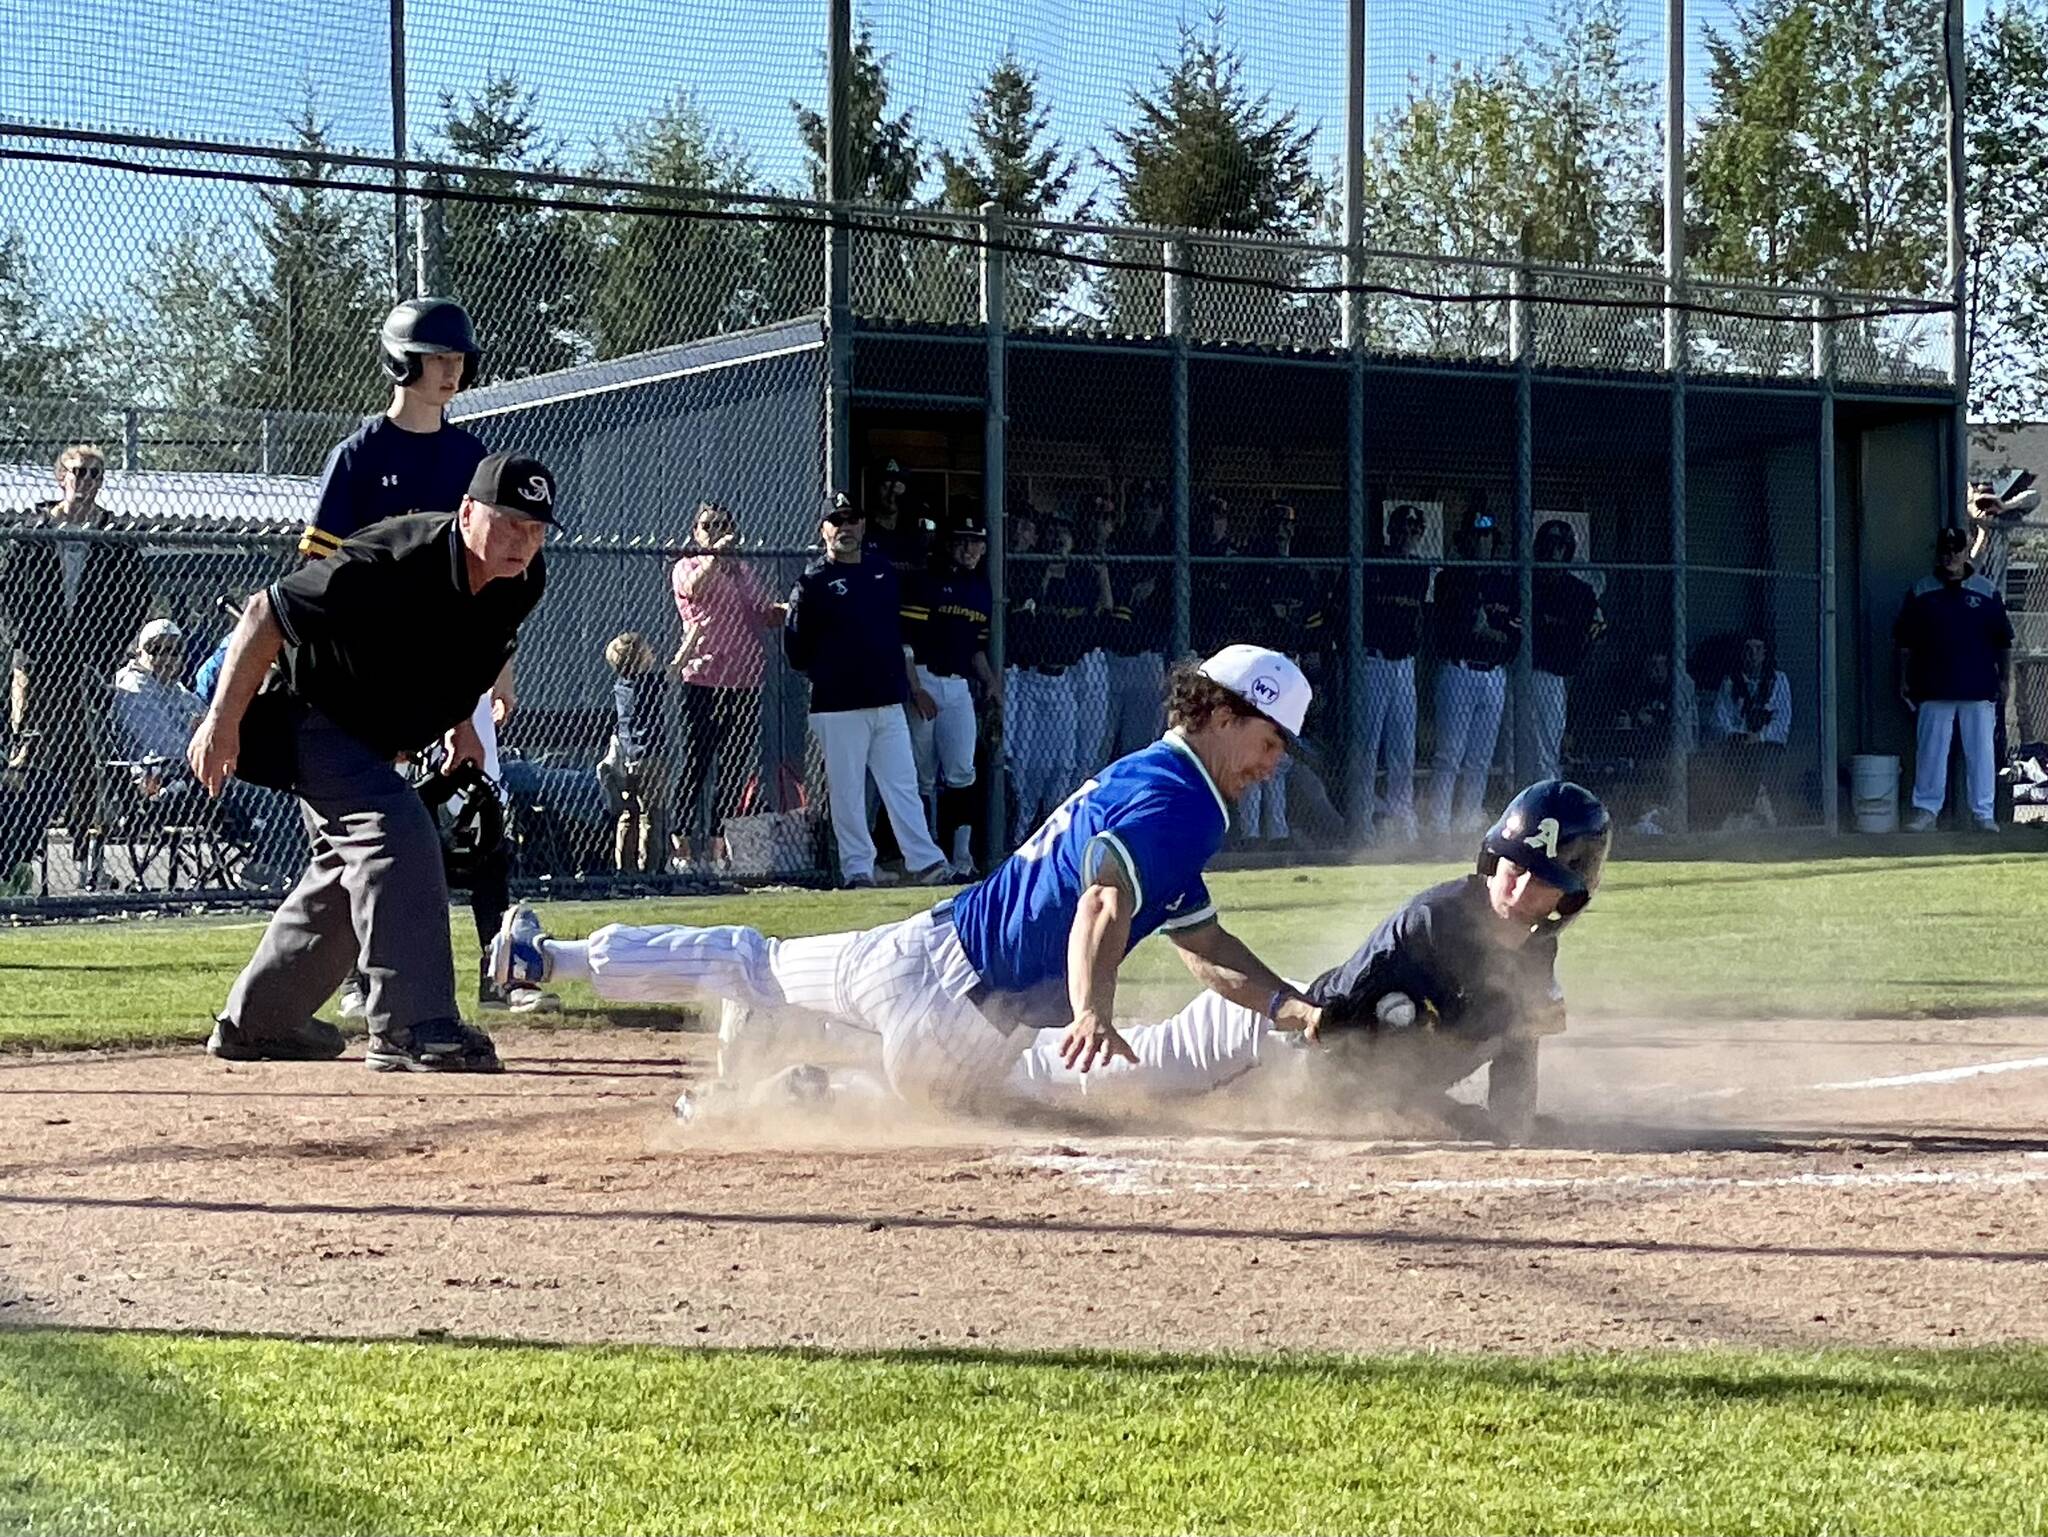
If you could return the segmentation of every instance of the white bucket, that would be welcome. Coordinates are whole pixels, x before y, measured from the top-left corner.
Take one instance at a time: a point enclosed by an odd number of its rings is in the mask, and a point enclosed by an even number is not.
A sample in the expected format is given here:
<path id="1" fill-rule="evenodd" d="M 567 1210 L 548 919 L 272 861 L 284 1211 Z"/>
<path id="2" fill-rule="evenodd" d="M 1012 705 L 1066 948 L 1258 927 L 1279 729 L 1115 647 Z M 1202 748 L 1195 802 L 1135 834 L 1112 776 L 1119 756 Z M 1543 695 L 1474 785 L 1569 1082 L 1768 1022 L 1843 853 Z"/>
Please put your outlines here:
<path id="1" fill-rule="evenodd" d="M 1865 833 L 1889 833 L 1899 830 L 1899 807 L 1900 759 L 1896 756 L 1858 755 L 1851 758 L 1851 807 L 1856 830 Z"/>

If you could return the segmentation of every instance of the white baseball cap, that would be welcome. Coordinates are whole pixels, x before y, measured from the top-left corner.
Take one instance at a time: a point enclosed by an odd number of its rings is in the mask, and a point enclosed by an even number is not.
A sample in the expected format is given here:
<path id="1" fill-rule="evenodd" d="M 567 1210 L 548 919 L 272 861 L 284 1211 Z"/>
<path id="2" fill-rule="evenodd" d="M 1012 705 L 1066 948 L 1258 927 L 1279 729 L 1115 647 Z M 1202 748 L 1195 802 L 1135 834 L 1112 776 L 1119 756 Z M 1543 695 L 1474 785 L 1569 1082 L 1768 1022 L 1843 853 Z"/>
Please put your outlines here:
<path id="1" fill-rule="evenodd" d="M 1198 671 L 1254 706 L 1286 735 L 1290 742 L 1299 735 L 1313 692 L 1300 668 L 1284 654 L 1251 644 L 1235 644 L 1223 648 L 1201 664 Z"/>
<path id="2" fill-rule="evenodd" d="M 139 632 L 136 643 L 138 651 L 145 649 L 153 642 L 167 637 L 182 639 L 182 630 L 174 621 L 167 618 L 157 618 L 146 623 Z"/>

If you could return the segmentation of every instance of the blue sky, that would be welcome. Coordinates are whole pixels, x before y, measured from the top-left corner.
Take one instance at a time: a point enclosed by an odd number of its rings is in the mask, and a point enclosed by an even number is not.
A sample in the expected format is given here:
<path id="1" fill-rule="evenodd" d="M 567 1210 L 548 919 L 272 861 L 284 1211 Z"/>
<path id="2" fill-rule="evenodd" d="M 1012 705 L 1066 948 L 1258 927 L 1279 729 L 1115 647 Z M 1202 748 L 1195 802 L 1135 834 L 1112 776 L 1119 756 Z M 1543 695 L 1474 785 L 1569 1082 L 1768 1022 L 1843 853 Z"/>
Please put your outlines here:
<path id="1" fill-rule="evenodd" d="M 9 46 L 0 52 L 0 112 L 50 124 L 275 142 L 309 94 L 339 143 L 387 153 L 390 141 L 385 3 L 232 0 L 209 7 L 168 0 L 0 0 Z M 408 110 L 416 143 L 436 122 L 441 89 L 471 90 L 490 74 L 509 70 L 540 91 L 544 122 L 568 143 L 571 164 L 686 86 L 715 126 L 745 144 L 764 180 L 798 191 L 803 165 L 788 102 L 821 97 L 823 0 L 658 4 L 651 0 L 408 0 Z M 1072 148 L 1108 143 L 1108 128 L 1128 121 L 1127 88 L 1150 77 L 1173 49 L 1178 24 L 1206 27 L 1210 5 L 1160 0 L 901 0 L 861 6 L 890 62 L 897 107 L 910 107 L 927 142 L 960 143 L 971 90 L 1006 46 L 1040 70 L 1056 111 L 1054 130 Z M 0 166 L 0 228 L 19 228 L 53 292 L 81 299 L 139 263 L 146 249 L 196 212 L 233 219 L 247 203 L 244 190 L 15 164 Z M 1318 157 L 1329 165 L 1342 145 L 1344 0 L 1230 0 L 1226 28 L 1255 84 L 1321 126 Z M 1496 56 L 1543 18 L 1543 0 L 1371 0 L 1368 18 L 1372 109 L 1399 103 L 1411 74 Z M 1630 31 L 1652 69 L 1662 57 L 1660 0 L 1623 0 Z M 1689 32 L 1726 19 L 1726 0 L 1695 1 Z M 80 253 L 73 216 L 81 208 L 98 234 L 91 256 Z M 1702 47 L 1690 49 L 1692 104 L 1704 101 Z"/>

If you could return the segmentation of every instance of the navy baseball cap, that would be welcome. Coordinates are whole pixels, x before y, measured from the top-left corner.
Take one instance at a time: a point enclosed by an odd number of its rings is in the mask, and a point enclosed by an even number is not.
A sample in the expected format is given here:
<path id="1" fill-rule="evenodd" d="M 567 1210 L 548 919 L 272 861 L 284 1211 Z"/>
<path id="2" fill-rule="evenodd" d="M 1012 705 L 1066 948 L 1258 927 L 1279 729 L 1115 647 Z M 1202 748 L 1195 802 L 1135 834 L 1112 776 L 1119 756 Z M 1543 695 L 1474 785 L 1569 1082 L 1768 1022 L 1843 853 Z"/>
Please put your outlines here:
<path id="1" fill-rule="evenodd" d="M 1969 537 L 1964 529 L 1953 527 L 1944 527 L 1937 532 L 1935 543 L 1935 552 L 1938 558 L 1966 553 Z"/>
<path id="2" fill-rule="evenodd" d="M 513 452 L 502 452 L 488 456 L 478 465 L 467 488 L 467 495 L 473 500 L 552 525 L 560 526 L 554 513 L 556 487 L 554 477 L 540 461 L 530 456 Z"/>
<path id="3" fill-rule="evenodd" d="M 824 511 L 822 521 L 835 524 L 864 520 L 865 514 L 845 492 L 835 493 Z"/>

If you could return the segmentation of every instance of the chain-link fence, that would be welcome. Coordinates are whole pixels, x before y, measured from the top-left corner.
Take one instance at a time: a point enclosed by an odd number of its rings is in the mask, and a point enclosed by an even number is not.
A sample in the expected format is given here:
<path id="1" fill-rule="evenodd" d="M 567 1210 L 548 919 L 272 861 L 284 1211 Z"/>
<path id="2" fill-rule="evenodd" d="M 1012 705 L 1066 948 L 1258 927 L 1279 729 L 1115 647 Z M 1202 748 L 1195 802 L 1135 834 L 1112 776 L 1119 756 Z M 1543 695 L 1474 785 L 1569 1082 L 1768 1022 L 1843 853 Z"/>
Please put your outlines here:
<path id="1" fill-rule="evenodd" d="M 19 901 L 261 888 L 295 861 L 296 822 L 271 801 L 205 807 L 178 781 L 173 738 L 228 598 L 288 566 L 329 449 L 390 398 L 372 338 L 396 298 L 451 293 L 471 312 L 485 352 L 450 418 L 554 467 L 568 514 L 504 734 L 519 879 L 559 886 L 831 874 L 839 859 L 803 679 L 785 660 L 778 617 L 835 488 L 921 532 L 907 588 L 963 518 L 988 521 L 992 682 L 975 677 L 975 860 L 995 858 L 1102 760 L 1157 729 L 1160 681 L 1174 657 L 1247 638 L 1299 656 L 1318 700 L 1288 782 L 1244 809 L 1239 837 L 1345 850 L 1459 823 L 1538 770 L 1582 774 L 1646 831 L 1834 822 L 1841 628 L 1861 483 L 1834 468 L 1840 398 L 1874 422 L 1951 423 L 1960 384 L 1940 126 L 1951 62 L 1939 0 L 1885 6 L 1488 0 L 1353 15 L 1252 0 L 1194 21 L 1162 5 L 925 11 L 803 3 L 675 15 L 538 0 L 190 16 L 154 0 L 38 17 L 0 66 L 0 566 L 11 690 L 0 871 Z M 78 443 L 107 466 L 96 502 L 48 469 Z M 705 509 L 740 541 L 714 557 L 697 547 Z M 148 621 L 174 621 L 184 656 L 145 642 Z"/>

